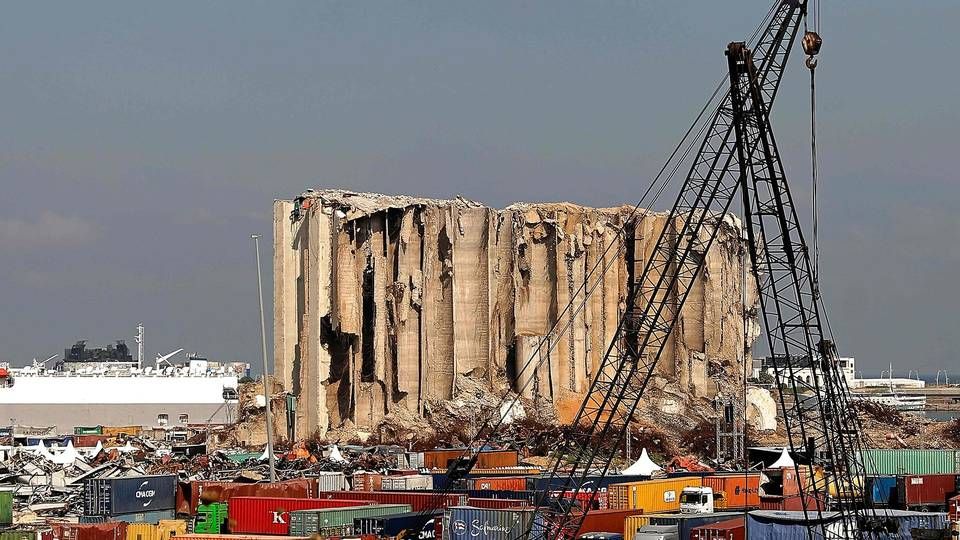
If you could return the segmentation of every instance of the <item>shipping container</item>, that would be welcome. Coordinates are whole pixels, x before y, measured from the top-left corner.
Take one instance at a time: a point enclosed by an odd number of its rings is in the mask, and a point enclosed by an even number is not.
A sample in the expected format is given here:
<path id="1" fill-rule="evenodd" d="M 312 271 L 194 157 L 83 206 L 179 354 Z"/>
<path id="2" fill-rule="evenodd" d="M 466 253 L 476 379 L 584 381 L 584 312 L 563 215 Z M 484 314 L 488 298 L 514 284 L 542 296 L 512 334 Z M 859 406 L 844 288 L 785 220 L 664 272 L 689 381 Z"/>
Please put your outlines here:
<path id="1" fill-rule="evenodd" d="M 638 510 L 620 509 L 605 509 L 603 510 L 592 510 L 583 518 L 577 534 L 581 534 L 597 532 L 602 532 L 623 534 L 625 521 L 627 517 L 637 514 Z"/>
<path id="2" fill-rule="evenodd" d="M 378 473 L 368 472 L 358 472 L 353 474 L 352 479 L 352 490 L 359 491 L 382 491 L 382 479 L 384 475 Z"/>
<path id="3" fill-rule="evenodd" d="M 132 523 L 128 525 L 126 533 L 126 540 L 159 540 L 159 532 L 157 524 L 143 523 Z"/>
<path id="4" fill-rule="evenodd" d="M 437 509 L 463 505 L 467 503 L 467 496 L 459 493 L 438 493 L 430 492 L 426 493 L 420 492 L 389 492 L 385 491 L 373 492 L 339 491 L 322 491 L 317 494 L 317 498 L 353 499 L 358 500 L 372 501 L 382 504 L 406 504 L 411 506 L 414 511 L 420 511 L 428 509 Z"/>
<path id="5" fill-rule="evenodd" d="M 953 521 L 960 522 L 960 494 L 951 498 L 948 505 L 949 518 Z"/>
<path id="6" fill-rule="evenodd" d="M 399 514 L 412 512 L 409 504 L 382 504 L 362 506 L 313 510 L 303 510 L 290 512 L 290 534 L 296 536 L 301 535 L 305 536 L 317 533 L 324 535 L 348 535 L 353 534 L 354 520 L 358 518 Z"/>
<path id="7" fill-rule="evenodd" d="M 107 436 L 93 434 L 95 435 L 73 435 L 73 445 L 77 448 L 95 448 L 99 442 L 104 447 L 109 446 L 111 438 Z"/>
<path id="8" fill-rule="evenodd" d="M 487 490 L 473 490 L 457 491 L 455 490 L 451 493 L 461 493 L 471 498 L 498 499 L 504 499 L 523 500 L 528 502 L 532 502 L 536 500 L 538 494 L 536 492 L 528 491 Z"/>
<path id="9" fill-rule="evenodd" d="M 608 487 L 608 507 L 614 509 L 640 509 L 645 514 L 679 511 L 680 501 L 680 494 L 685 487 L 702 487 L 702 481 L 701 477 L 682 477 L 642 481 L 623 484 L 615 484 Z"/>
<path id="10" fill-rule="evenodd" d="M 946 509 L 947 501 L 957 493 L 957 476 L 953 474 L 945 474 L 941 475 L 908 475 L 897 478 L 897 506 L 906 509 L 922 508 L 931 509 Z"/>
<path id="11" fill-rule="evenodd" d="M 0 492 L 0 525 L 9 525 L 13 523 L 13 491 L 4 490 Z"/>
<path id="12" fill-rule="evenodd" d="M 455 449 L 438 449 L 422 452 L 423 458 L 422 467 L 430 469 L 448 469 L 450 463 L 464 456 L 470 456 L 470 451 L 464 447 Z M 475 467 L 479 469 L 486 469 L 517 466 L 520 459 L 516 450 L 499 450 L 497 451 L 483 451 L 478 453 Z"/>
<path id="13" fill-rule="evenodd" d="M 529 506 L 531 505 L 526 500 L 508 499 L 484 498 L 469 498 L 466 505 L 478 508 L 497 509 L 502 509 L 521 508 Z"/>
<path id="14" fill-rule="evenodd" d="M 867 476 L 865 483 L 866 494 L 869 502 L 876 507 L 885 507 L 896 506 L 897 480 L 896 476 Z"/>
<path id="15" fill-rule="evenodd" d="M 139 436 L 143 430 L 142 426 L 102 426 L 102 434 L 113 437 L 126 436 Z"/>
<path id="16" fill-rule="evenodd" d="M 805 499 L 799 495 L 783 496 L 775 496 L 765 495 L 760 497 L 760 503 L 759 507 L 761 510 L 778 511 L 800 511 L 804 509 L 804 500 L 806 500 L 806 510 L 811 511 L 822 510 L 826 508 L 824 497 L 822 495 L 819 499 L 813 494 L 807 495 Z"/>
<path id="17" fill-rule="evenodd" d="M 716 509 L 742 509 L 746 508 L 755 509 L 759 507 L 759 492 L 761 477 L 760 473 L 749 473 L 745 474 L 717 474 L 703 477 L 703 486 L 713 489 Z"/>
<path id="18" fill-rule="evenodd" d="M 741 516 L 710 524 L 701 525 L 692 529 L 690 535 L 690 540 L 746 540 L 745 517 Z"/>
<path id="19" fill-rule="evenodd" d="M 158 524 L 158 540 L 169 540 L 174 537 L 178 537 L 187 533 L 188 526 L 186 520 L 178 519 L 173 519 L 169 520 L 160 520 Z"/>
<path id="20" fill-rule="evenodd" d="M 112 521 L 120 521 L 128 523 L 141 523 L 156 524 L 163 520 L 173 519 L 175 516 L 175 511 L 171 509 L 169 510 L 162 510 L 146 512 L 139 512 L 120 514 L 114 514 L 109 516 L 99 515 L 84 515 L 79 518 L 80 523 L 104 523 Z"/>
<path id="21" fill-rule="evenodd" d="M 306 478 L 300 478 L 281 482 L 267 483 L 247 483 L 204 481 L 196 481 L 180 483 L 177 492 L 177 512 L 183 514 L 196 515 L 197 507 L 202 503 L 201 499 L 205 499 L 209 502 L 226 502 L 229 498 L 241 496 L 298 498 L 315 498 L 318 492 L 316 479 Z M 330 497 L 334 498 L 350 498 L 348 497 Z"/>
<path id="22" fill-rule="evenodd" d="M 429 475 L 413 474 L 411 475 L 385 476 L 381 478 L 381 486 L 383 491 L 389 491 L 394 490 L 398 491 L 413 490 L 433 490 L 433 477 Z"/>
<path id="23" fill-rule="evenodd" d="M 177 475 L 157 475 L 153 476 L 119 477 L 115 478 L 95 478 L 86 481 L 84 489 L 84 510 L 86 515 L 111 515 L 174 509 L 176 504 Z"/>
<path id="24" fill-rule="evenodd" d="M 123 522 L 115 521 L 106 523 L 90 524 L 66 523 L 51 523 L 54 540 L 125 540 L 126 534 L 127 523 Z"/>
<path id="25" fill-rule="evenodd" d="M 512 510 L 481 509 L 470 507 L 461 506 L 451 508 L 445 513 L 443 540 L 525 540 L 529 538 L 541 538 L 544 533 L 541 523 L 538 519 L 538 514 L 532 509 Z"/>
<path id="26" fill-rule="evenodd" d="M 622 533 L 598 532 L 593 532 L 591 533 L 585 533 L 579 536 L 577 540 L 623 540 Z"/>
<path id="27" fill-rule="evenodd" d="M 625 518 L 624 523 L 624 538 L 628 540 L 633 539 L 634 535 L 639 528 L 649 524 L 649 518 L 639 513 L 635 513 Z"/>
<path id="28" fill-rule="evenodd" d="M 467 485 L 468 489 L 477 490 L 505 490 L 522 491 L 526 489 L 526 477 L 520 476 L 508 476 L 506 477 L 474 477 L 467 480 Z"/>
<path id="29" fill-rule="evenodd" d="M 870 449 L 861 452 L 861 461 L 864 465 L 867 475 L 895 475 L 956 474 L 960 473 L 960 450 L 920 449 Z"/>
<path id="30" fill-rule="evenodd" d="M 317 477 L 315 477 L 317 490 L 330 491 L 346 490 L 350 488 L 343 472 L 319 472 Z"/>
<path id="31" fill-rule="evenodd" d="M 605 509 L 609 509 L 608 493 L 605 489 L 595 494 L 593 490 L 585 489 L 579 492 L 567 491 L 562 493 L 558 491 L 551 492 L 550 496 L 557 499 L 562 498 L 566 500 L 575 499 L 581 508 L 588 508 L 592 510 Z"/>
<path id="32" fill-rule="evenodd" d="M 690 538 L 693 528 L 726 520 L 743 515 L 741 513 L 733 512 L 716 512 L 707 514 L 657 514 L 645 516 L 649 521 L 649 525 L 656 526 L 668 526 L 675 527 L 678 537 L 685 540 Z"/>
<path id="33" fill-rule="evenodd" d="M 602 476 L 588 476 L 582 479 L 583 481 L 582 485 L 594 489 L 598 489 L 609 488 L 610 485 L 632 483 L 642 481 L 650 480 L 649 476 L 629 475 L 611 475 Z M 568 480 L 567 476 L 561 475 L 554 477 L 546 475 L 544 476 L 532 476 L 527 478 L 527 485 L 526 490 L 531 491 L 545 491 L 562 488 Z"/>
<path id="34" fill-rule="evenodd" d="M 808 525 L 812 524 L 820 528 L 825 521 L 829 531 L 839 539 L 843 534 L 836 512 L 823 512 L 821 521 L 814 515 L 806 517 L 803 512 L 762 511 L 750 511 L 747 520 L 747 528 L 750 540 L 808 540 Z M 948 524 L 945 513 L 927 513 L 887 509 L 879 509 L 876 514 L 880 519 L 896 522 L 899 532 L 884 535 L 884 540 L 911 540 L 911 528 L 923 528 L 943 530 Z"/>
<path id="35" fill-rule="evenodd" d="M 74 426 L 74 435 L 103 435 L 103 426 L 97 425 L 99 426 Z"/>
<path id="36" fill-rule="evenodd" d="M 434 520 L 442 518 L 442 513 L 434 514 L 419 512 L 410 512 L 385 516 L 359 517 L 354 519 L 354 534 L 367 534 L 382 537 L 395 537 L 400 536 L 400 540 L 416 540 L 420 538 L 420 533 L 426 531 L 431 537 L 436 526 Z"/>
<path id="37" fill-rule="evenodd" d="M 227 510 L 230 533 L 245 534 L 285 535 L 289 533 L 289 512 L 293 511 L 350 507 L 370 505 L 371 501 L 332 499 L 275 498 L 263 497 L 231 497 L 228 502 Z"/>

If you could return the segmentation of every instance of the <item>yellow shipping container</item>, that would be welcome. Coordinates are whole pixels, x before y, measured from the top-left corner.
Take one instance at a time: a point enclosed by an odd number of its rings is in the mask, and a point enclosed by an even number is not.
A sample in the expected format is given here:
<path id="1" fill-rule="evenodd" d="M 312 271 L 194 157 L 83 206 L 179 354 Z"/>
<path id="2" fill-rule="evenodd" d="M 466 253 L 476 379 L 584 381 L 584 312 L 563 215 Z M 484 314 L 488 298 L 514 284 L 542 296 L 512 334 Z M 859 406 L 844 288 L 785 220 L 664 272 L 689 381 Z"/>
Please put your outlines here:
<path id="1" fill-rule="evenodd" d="M 144 429 L 140 426 L 103 426 L 102 431 L 103 435 L 111 437 L 117 437 L 121 435 L 132 436 L 139 436 Z"/>
<path id="2" fill-rule="evenodd" d="M 181 536 L 187 533 L 187 524 L 186 520 L 160 520 L 158 524 L 158 540 L 169 540 L 176 536 Z"/>
<path id="3" fill-rule="evenodd" d="M 650 518 L 642 515 L 636 515 L 632 516 L 625 517 L 624 530 L 624 534 L 623 536 L 624 540 L 632 540 L 634 537 L 637 530 L 645 525 L 649 524 Z"/>
<path id="4" fill-rule="evenodd" d="M 131 523 L 127 526 L 126 539 L 129 540 L 159 540 L 159 533 L 157 525 L 148 523 Z"/>
<path id="5" fill-rule="evenodd" d="M 700 477 L 682 477 L 678 478 L 659 479 L 619 484 L 608 485 L 608 507 L 614 509 L 634 509 L 641 510 L 646 514 L 679 511 L 681 491 L 687 487 L 702 487 L 702 481 Z"/>

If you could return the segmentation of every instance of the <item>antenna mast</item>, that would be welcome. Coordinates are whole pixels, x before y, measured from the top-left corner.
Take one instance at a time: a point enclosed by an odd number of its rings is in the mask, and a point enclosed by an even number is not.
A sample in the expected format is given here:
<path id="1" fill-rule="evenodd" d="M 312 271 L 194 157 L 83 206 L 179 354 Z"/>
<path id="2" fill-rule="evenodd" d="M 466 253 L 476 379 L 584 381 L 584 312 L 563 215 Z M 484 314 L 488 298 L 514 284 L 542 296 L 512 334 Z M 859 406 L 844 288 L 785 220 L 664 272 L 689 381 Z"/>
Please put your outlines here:
<path id="1" fill-rule="evenodd" d="M 144 326 L 142 322 L 138 323 L 137 330 L 137 334 L 135 340 L 137 347 L 137 365 L 138 369 L 142 369 L 143 360 Z"/>

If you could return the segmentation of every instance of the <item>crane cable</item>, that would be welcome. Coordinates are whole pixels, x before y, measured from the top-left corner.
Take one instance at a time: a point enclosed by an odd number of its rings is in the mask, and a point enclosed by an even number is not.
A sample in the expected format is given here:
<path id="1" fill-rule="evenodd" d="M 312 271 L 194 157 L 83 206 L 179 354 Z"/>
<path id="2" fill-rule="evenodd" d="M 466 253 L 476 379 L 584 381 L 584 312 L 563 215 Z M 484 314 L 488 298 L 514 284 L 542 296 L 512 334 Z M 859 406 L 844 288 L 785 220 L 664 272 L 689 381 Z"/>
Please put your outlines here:
<path id="1" fill-rule="evenodd" d="M 819 1 L 813 1 L 813 11 L 814 16 L 812 24 L 807 28 L 807 17 L 804 18 L 805 33 L 801 44 L 807 57 L 805 63 L 810 74 L 811 133 L 811 154 L 812 188 L 811 192 L 813 244 L 813 261 L 811 275 L 814 294 L 818 299 L 820 295 L 819 280 L 819 267 L 820 253 L 819 242 L 818 173 L 817 147 L 816 136 L 816 95 L 815 72 L 818 62 L 816 57 L 819 53 L 822 45 L 822 39 L 817 31 L 819 23 Z"/>

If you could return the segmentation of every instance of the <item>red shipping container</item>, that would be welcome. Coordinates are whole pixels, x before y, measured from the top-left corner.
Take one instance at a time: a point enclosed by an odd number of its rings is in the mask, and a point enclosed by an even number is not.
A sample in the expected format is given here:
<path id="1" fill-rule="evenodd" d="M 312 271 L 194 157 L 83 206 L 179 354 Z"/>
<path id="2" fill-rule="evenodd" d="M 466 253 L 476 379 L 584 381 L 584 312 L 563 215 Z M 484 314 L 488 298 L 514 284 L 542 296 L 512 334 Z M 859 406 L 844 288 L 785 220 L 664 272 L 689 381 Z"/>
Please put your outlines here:
<path id="1" fill-rule="evenodd" d="M 761 496 L 759 507 L 762 510 L 791 511 L 803 511 L 803 499 L 798 495 L 786 496 L 788 497 L 778 496 Z M 811 510 L 815 511 L 818 507 L 823 511 L 826 507 L 822 499 L 817 505 L 817 499 L 812 495 L 807 495 L 807 511 Z"/>
<path id="2" fill-rule="evenodd" d="M 632 509 L 604 509 L 602 510 L 592 510 L 584 517 L 577 534 L 582 534 L 594 532 L 599 532 L 622 533 L 624 529 L 624 523 L 626 518 L 630 516 L 642 514 L 642 510 Z"/>
<path id="3" fill-rule="evenodd" d="M 608 509 L 608 493 L 606 490 L 598 492 L 594 498 L 593 492 L 588 490 L 577 492 L 575 499 L 583 505 L 592 504 L 592 509 Z M 574 497 L 574 492 L 572 490 L 563 492 L 563 499 L 569 499 Z M 560 497 L 560 491 L 554 491 L 549 494 L 553 497 Z"/>
<path id="4" fill-rule="evenodd" d="M 352 478 L 353 482 L 353 490 L 358 491 L 380 491 L 382 488 L 382 481 L 383 475 L 378 473 L 364 472 L 362 473 L 355 473 Z"/>
<path id="5" fill-rule="evenodd" d="M 277 536 L 269 535 L 245 535 L 223 534 L 186 534 L 184 535 L 176 535 L 177 540 L 306 540 L 310 537 Z M 331 539 L 335 537 L 328 537 Z"/>
<path id="6" fill-rule="evenodd" d="M 334 499 L 350 499 L 372 501 L 383 504 L 407 504 L 411 506 L 412 510 L 417 512 L 428 509 L 438 509 L 464 505 L 468 502 L 465 494 L 446 494 L 430 492 L 415 493 L 411 492 L 386 492 L 382 491 L 374 492 L 348 491 L 322 491 L 317 494 L 317 498 Z"/>
<path id="7" fill-rule="evenodd" d="M 724 504 L 716 510 L 729 509 L 727 510 L 750 508 L 758 508 L 760 504 L 759 491 L 761 477 L 759 473 L 750 473 L 746 474 L 731 474 L 704 476 L 703 481 L 703 486 L 712 488 L 717 499 L 717 493 L 724 492 Z"/>
<path id="8" fill-rule="evenodd" d="M 127 523 L 118 521 L 92 524 L 66 523 L 51 523 L 54 540 L 125 540 L 126 534 Z"/>
<path id="9" fill-rule="evenodd" d="M 952 474 L 938 474 L 934 475 L 908 475 L 897 479 L 898 498 L 907 508 L 920 507 L 945 507 L 948 499 L 957 494 L 957 476 Z"/>
<path id="10" fill-rule="evenodd" d="M 477 490 L 519 491 L 524 491 L 526 488 L 526 477 L 515 477 L 483 477 L 470 479 L 469 482 L 470 489 Z"/>
<path id="11" fill-rule="evenodd" d="M 335 499 L 313 499 L 269 497 L 231 497 L 228 501 L 228 524 L 230 533 L 252 534 L 289 535 L 289 511 L 306 510 L 370 505 L 372 501 Z"/>
<path id="12" fill-rule="evenodd" d="M 521 508 L 529 506 L 529 503 L 525 500 L 503 499 L 481 498 L 469 498 L 467 504 L 476 508 L 495 509 L 506 509 Z"/>
<path id="13" fill-rule="evenodd" d="M 316 498 L 317 490 L 317 479 L 301 478 L 293 480 L 273 483 L 238 483 L 232 482 L 198 481 L 180 483 L 177 492 L 177 513 L 195 515 L 197 506 L 201 503 L 201 496 L 206 492 L 205 498 L 211 498 L 218 502 L 224 502 L 233 497 L 245 496 L 258 497 L 307 498 Z M 351 497 L 336 497 L 342 499 L 348 499 Z"/>
<path id="14" fill-rule="evenodd" d="M 691 530 L 690 540 L 745 540 L 745 522 L 743 517 L 739 517 L 710 524 L 696 527 Z"/>

